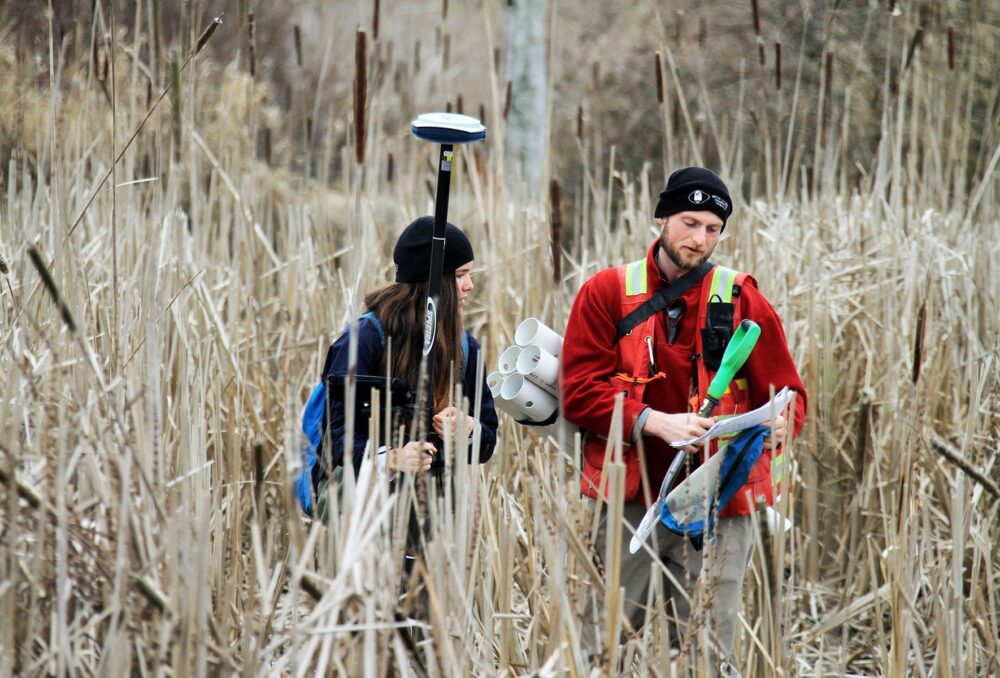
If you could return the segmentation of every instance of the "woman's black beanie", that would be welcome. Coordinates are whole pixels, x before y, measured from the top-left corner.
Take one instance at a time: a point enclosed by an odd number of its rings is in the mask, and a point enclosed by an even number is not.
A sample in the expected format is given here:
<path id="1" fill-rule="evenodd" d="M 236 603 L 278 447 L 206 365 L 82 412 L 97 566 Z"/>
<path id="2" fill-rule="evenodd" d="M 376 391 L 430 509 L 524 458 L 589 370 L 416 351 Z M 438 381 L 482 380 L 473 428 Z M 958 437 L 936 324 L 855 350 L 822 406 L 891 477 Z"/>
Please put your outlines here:
<path id="1" fill-rule="evenodd" d="M 732 213 L 732 201 L 727 187 L 720 177 L 711 170 L 701 167 L 687 167 L 676 171 L 671 174 L 664 190 L 660 195 L 654 214 L 656 218 L 666 217 L 684 211 L 711 211 L 722 219 L 724 229 L 726 221 Z"/>
<path id="2" fill-rule="evenodd" d="M 429 280 L 432 237 L 434 225 L 434 216 L 422 216 L 408 225 L 399 236 L 393 251 L 393 258 L 396 268 L 395 282 L 425 282 Z M 470 241 L 463 231 L 453 224 L 447 222 L 443 268 L 442 274 L 452 273 L 460 267 L 474 260 L 474 252 Z"/>

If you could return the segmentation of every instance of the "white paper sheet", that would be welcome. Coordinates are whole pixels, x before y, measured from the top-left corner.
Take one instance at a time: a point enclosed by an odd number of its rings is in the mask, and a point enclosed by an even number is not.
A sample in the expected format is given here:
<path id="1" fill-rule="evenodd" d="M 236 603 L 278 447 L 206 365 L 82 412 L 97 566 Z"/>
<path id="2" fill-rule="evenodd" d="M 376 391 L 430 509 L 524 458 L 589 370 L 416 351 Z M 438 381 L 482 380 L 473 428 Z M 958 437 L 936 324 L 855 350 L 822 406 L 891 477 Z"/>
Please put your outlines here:
<path id="1" fill-rule="evenodd" d="M 772 400 L 758 408 L 749 412 L 720 420 L 715 424 L 703 435 L 693 439 L 671 443 L 672 447 L 681 447 L 700 444 L 726 434 L 737 432 L 754 426 L 772 418 L 772 413 L 781 413 L 789 403 L 794 393 L 788 387 L 784 387 L 776 394 Z"/>

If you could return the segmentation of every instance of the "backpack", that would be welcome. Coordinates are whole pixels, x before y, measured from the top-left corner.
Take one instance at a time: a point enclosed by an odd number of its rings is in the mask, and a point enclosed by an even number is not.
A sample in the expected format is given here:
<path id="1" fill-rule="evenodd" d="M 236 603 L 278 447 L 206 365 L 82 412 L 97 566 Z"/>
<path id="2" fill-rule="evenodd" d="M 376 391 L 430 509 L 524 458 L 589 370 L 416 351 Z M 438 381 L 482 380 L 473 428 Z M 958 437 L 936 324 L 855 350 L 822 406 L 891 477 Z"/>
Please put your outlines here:
<path id="1" fill-rule="evenodd" d="M 313 515 L 313 495 L 312 474 L 317 461 L 317 452 L 321 446 L 323 434 L 323 427 L 327 396 L 325 382 L 321 379 L 319 383 L 313 390 L 305 406 L 302 417 L 301 429 L 306 439 L 300 450 L 302 466 L 295 480 L 294 490 L 296 499 L 303 512 L 310 517 Z M 378 331 L 381 348 L 384 350 L 386 342 L 384 327 L 375 312 L 369 311 L 360 316 L 359 321 L 367 319 Z M 465 329 L 462 334 L 462 368 L 464 377 L 468 368 L 469 340 L 469 332 Z"/>

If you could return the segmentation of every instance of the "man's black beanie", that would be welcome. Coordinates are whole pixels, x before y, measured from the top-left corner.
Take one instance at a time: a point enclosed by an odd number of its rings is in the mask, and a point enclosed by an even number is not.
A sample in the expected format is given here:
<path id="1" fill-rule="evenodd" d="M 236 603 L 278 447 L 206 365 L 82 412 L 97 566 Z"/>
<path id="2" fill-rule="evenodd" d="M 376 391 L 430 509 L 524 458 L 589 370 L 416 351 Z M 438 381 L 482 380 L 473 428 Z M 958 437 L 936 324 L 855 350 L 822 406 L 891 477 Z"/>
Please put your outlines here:
<path id="1" fill-rule="evenodd" d="M 664 190 L 660 195 L 654 214 L 656 218 L 666 217 L 684 211 L 711 211 L 722 219 L 724 229 L 726 221 L 732 213 L 732 201 L 726 185 L 718 175 L 709 169 L 701 167 L 687 167 L 676 171 L 671 174 Z"/>
<path id="2" fill-rule="evenodd" d="M 392 256 L 396 267 L 395 282 L 424 282 L 429 281 L 432 238 L 434 225 L 434 216 L 424 216 L 415 220 L 405 228 L 397 240 Z M 443 268 L 442 274 L 452 273 L 475 258 L 471 243 L 465 234 L 455 225 L 447 222 Z"/>

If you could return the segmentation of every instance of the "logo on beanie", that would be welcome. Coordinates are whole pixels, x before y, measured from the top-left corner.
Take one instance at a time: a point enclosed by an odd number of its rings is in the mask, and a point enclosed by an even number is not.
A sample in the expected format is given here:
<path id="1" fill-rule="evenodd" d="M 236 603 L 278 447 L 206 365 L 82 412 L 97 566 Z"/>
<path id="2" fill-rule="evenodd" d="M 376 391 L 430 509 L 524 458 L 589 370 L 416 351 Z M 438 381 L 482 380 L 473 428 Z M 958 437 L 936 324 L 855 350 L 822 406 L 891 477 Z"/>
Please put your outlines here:
<path id="1" fill-rule="evenodd" d="M 688 198 L 690 202 L 696 205 L 702 204 L 708 201 L 711 196 L 700 189 L 695 190 L 689 194 Z"/>
<path id="2" fill-rule="evenodd" d="M 722 210 L 727 211 L 730 209 L 729 203 L 721 197 L 712 195 L 712 198 L 714 201 Z"/>

